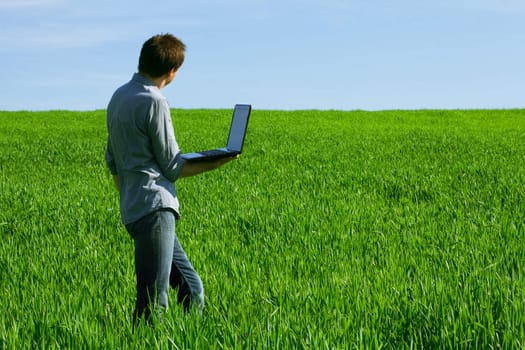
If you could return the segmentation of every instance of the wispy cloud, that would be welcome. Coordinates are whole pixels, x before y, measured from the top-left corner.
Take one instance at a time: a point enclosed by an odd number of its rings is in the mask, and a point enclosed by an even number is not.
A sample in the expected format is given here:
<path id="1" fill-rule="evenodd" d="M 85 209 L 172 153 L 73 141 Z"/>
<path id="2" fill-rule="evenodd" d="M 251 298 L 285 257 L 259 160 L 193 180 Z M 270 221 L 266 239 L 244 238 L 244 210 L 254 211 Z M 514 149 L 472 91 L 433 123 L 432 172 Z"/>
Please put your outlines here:
<path id="1" fill-rule="evenodd" d="M 62 0 L 0 0 L 0 9 L 16 9 L 33 8 L 46 7 L 53 6 L 62 2 Z"/>
<path id="2" fill-rule="evenodd" d="M 469 4 L 474 7 L 479 7 L 480 9 L 500 12 L 512 14 L 521 14 L 525 13 L 525 2 L 522 0 L 470 0 Z"/>
<path id="3" fill-rule="evenodd" d="M 146 16 L 140 11 L 140 7 L 129 6 L 123 9 L 121 1 L 104 3 L 108 0 L 95 0 L 91 2 L 76 2 L 72 0 L 0 0 L 0 22 L 4 23 L 0 37 L 0 52 L 9 52 L 13 50 L 30 51 L 37 51 L 44 49 L 91 48 L 110 43 L 119 42 L 133 42 L 142 40 L 148 29 L 156 31 L 156 28 L 194 28 L 200 26 L 202 21 L 189 18 L 175 19 L 171 11 L 153 18 Z"/>
<path id="4" fill-rule="evenodd" d="M 525 1 L 521 0 L 464 0 L 460 1 L 456 0 L 442 0 L 442 1 L 430 3 L 418 3 L 427 7 L 433 7 L 437 9 L 441 8 L 449 10 L 484 11 L 482 12 L 498 13 L 516 15 L 521 15 L 525 13 Z M 417 3 L 416 0 L 406 0 L 409 2 Z"/>
<path id="5" fill-rule="evenodd" d="M 122 40 L 128 37 L 129 33 L 122 30 L 117 30 L 109 26 L 93 26 L 85 24 L 81 25 L 73 25 L 65 23 L 53 23 L 51 24 L 40 24 L 39 26 L 27 27 L 19 27 L 11 29 L 10 32 L 4 32 L 0 39 L 0 44 L 5 47 L 34 50 L 60 48 L 85 48 L 94 47 L 106 43 Z"/>

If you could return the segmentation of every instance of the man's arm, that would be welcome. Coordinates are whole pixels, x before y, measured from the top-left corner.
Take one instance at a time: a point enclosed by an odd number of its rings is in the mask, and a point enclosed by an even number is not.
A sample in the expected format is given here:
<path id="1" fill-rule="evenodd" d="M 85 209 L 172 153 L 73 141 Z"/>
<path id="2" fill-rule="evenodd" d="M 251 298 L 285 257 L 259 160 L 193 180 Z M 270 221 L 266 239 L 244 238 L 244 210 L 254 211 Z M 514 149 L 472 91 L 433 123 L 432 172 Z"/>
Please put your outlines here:
<path id="1" fill-rule="evenodd" d="M 118 191 L 120 192 L 119 180 L 118 179 L 117 170 L 110 142 L 109 141 L 109 135 L 108 138 L 106 151 L 105 158 L 107 166 L 109 169 L 111 174 L 112 174 L 115 185 Z"/>
<path id="2" fill-rule="evenodd" d="M 219 160 L 206 162 L 207 161 L 199 162 L 189 162 L 185 161 L 179 178 L 194 176 L 206 172 L 216 169 L 229 162 L 238 158 L 238 156 L 223 158 Z"/>
<path id="3" fill-rule="evenodd" d="M 119 192 L 120 192 L 120 188 L 118 175 L 113 175 L 113 179 L 116 187 Z"/>
<path id="4" fill-rule="evenodd" d="M 184 164 L 179 178 L 194 176 L 205 172 L 213 170 L 229 162 L 238 158 L 240 156 L 230 157 L 221 159 L 217 161 L 211 162 L 198 162 L 192 163 L 188 162 L 184 162 Z M 112 175 L 116 188 L 120 192 L 119 178 L 118 175 Z"/>
<path id="5" fill-rule="evenodd" d="M 163 176 L 171 182 L 174 182 L 180 175 L 182 168 L 183 161 L 181 155 L 179 147 L 176 141 L 171 119 L 170 110 L 166 100 L 153 101 L 151 108 L 148 125 L 148 131 L 155 159 Z"/>

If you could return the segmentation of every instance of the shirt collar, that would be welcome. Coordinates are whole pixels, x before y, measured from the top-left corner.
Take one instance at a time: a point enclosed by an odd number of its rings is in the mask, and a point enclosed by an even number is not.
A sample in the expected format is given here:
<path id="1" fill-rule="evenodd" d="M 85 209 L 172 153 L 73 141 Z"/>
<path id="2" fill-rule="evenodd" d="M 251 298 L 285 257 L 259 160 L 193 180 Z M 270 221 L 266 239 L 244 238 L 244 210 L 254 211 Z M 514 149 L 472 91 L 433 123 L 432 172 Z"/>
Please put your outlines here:
<path id="1" fill-rule="evenodd" d="M 141 74 L 139 73 L 134 73 L 132 80 L 146 86 L 151 86 L 156 87 L 156 85 L 150 80 Z"/>

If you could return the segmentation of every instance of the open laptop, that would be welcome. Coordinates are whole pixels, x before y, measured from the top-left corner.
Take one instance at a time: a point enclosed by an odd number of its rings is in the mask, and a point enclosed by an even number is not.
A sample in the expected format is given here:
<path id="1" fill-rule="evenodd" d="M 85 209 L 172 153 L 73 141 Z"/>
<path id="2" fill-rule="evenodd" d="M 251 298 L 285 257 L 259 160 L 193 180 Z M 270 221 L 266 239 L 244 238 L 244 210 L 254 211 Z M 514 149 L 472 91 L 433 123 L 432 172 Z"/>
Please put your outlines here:
<path id="1" fill-rule="evenodd" d="M 249 118 L 251 111 L 251 105 L 245 104 L 236 104 L 234 108 L 229 134 L 226 147 L 191 153 L 186 153 L 182 154 L 182 158 L 190 162 L 207 161 L 230 157 L 240 154 L 242 151 Z"/>

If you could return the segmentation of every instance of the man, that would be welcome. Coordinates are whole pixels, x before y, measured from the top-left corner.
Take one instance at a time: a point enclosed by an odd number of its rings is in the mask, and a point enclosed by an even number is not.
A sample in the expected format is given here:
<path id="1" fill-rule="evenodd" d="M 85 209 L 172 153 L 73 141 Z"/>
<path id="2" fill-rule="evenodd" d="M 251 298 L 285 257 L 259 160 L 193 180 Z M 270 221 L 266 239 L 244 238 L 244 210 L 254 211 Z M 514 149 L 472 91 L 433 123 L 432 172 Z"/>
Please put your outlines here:
<path id="1" fill-rule="evenodd" d="M 179 207 L 174 182 L 179 178 L 190 176 L 215 169 L 236 158 L 227 158 L 219 161 L 191 163 L 184 161 L 174 135 L 168 102 L 160 91 L 174 79 L 184 60 L 185 45 L 172 34 L 155 35 L 144 43 L 140 53 L 138 71 L 129 82 L 116 90 L 107 107 L 107 119 L 108 139 L 105 160 L 120 193 L 120 211 L 122 221 L 134 241 L 137 298 L 133 317 L 134 323 L 143 318 L 149 321 L 153 309 L 161 310 L 168 307 L 168 285 L 178 290 L 178 300 L 187 312 L 192 305 L 202 312 L 204 301 L 202 281 L 188 259 L 175 234 L 175 221 L 179 216 Z"/>

